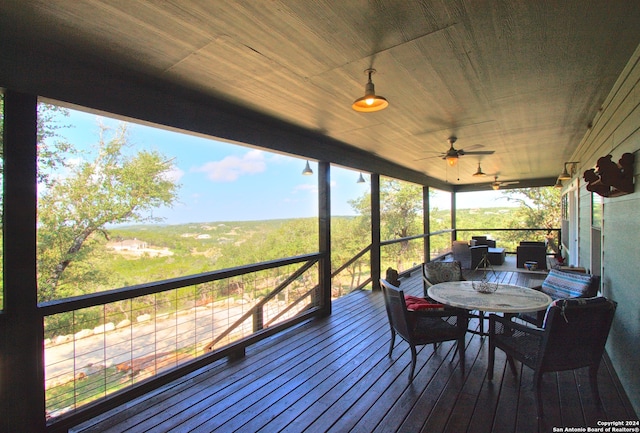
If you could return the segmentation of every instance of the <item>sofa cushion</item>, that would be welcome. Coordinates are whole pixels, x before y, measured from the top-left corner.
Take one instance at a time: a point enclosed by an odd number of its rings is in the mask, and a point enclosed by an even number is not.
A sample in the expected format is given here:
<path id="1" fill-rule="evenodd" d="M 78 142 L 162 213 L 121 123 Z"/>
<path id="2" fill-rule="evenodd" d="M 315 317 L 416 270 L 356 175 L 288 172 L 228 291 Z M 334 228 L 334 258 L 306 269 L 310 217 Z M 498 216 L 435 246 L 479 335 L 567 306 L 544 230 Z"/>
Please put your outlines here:
<path id="1" fill-rule="evenodd" d="M 549 274 L 542 283 L 542 291 L 550 296 L 554 300 L 565 298 L 570 298 L 586 296 L 589 292 L 591 281 L 591 276 L 586 274 L 582 274 L 570 272 L 563 272 L 558 270 L 552 269 Z"/>
<path id="2" fill-rule="evenodd" d="M 463 279 L 461 269 L 460 262 L 455 261 L 451 262 L 433 261 L 424 264 L 426 277 L 430 283 L 435 284 L 451 281 L 459 281 Z"/>

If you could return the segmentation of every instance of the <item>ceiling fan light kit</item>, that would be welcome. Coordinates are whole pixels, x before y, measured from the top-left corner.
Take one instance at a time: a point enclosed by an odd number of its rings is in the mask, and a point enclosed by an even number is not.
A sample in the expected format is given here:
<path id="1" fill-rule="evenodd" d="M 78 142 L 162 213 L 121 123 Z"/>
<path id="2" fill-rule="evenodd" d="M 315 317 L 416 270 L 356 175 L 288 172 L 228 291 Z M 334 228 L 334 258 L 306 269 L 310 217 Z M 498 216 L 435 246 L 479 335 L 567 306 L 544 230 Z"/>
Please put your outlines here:
<path id="1" fill-rule="evenodd" d="M 368 81 L 365 87 L 365 95 L 362 97 L 357 99 L 353 102 L 352 107 L 355 111 L 362 112 L 373 112 L 385 109 L 389 104 L 386 98 L 375 94 L 375 88 L 370 76 L 377 71 L 371 68 L 364 71 L 368 74 Z"/>
<path id="2" fill-rule="evenodd" d="M 453 144 L 457 141 L 457 137 L 451 135 L 448 140 L 450 147 L 443 157 L 447 161 L 448 165 L 452 167 L 456 165 L 460 156 L 469 155 L 486 155 L 493 154 L 495 151 L 466 151 L 462 149 L 455 149 Z M 484 176 L 484 173 L 480 174 Z"/>
<path id="3" fill-rule="evenodd" d="M 493 190 L 498 190 L 502 186 L 510 185 L 519 183 L 519 181 L 498 181 L 498 175 L 494 176 L 494 182 L 490 183 Z"/>

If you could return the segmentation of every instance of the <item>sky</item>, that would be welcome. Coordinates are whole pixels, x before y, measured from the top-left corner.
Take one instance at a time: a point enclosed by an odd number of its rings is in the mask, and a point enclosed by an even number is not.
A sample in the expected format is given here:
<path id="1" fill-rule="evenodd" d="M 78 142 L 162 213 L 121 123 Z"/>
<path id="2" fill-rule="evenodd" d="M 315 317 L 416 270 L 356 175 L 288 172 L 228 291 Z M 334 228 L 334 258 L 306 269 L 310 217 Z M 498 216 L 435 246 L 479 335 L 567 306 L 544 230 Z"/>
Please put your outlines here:
<path id="1" fill-rule="evenodd" d="M 170 176 L 180 185 L 177 201 L 173 207 L 154 210 L 153 216 L 163 218 L 166 224 L 179 224 L 224 221 L 236 221 L 310 217 L 318 216 L 317 189 L 317 162 L 308 161 L 314 173 L 311 177 L 302 175 L 306 160 L 252 148 L 129 122 L 129 142 L 133 145 L 131 152 L 141 149 L 155 150 L 170 158 L 174 158 L 174 168 Z M 79 149 L 91 149 L 98 141 L 99 121 L 110 127 L 116 127 L 121 121 L 76 110 L 70 110 L 70 116 L 59 120 L 60 124 L 71 126 L 58 131 L 58 140 L 64 139 Z M 348 202 L 368 192 L 369 183 L 357 184 L 359 172 L 331 166 L 331 199 L 332 215 L 356 215 Z M 509 206 L 508 202 L 493 191 L 457 195 L 458 208 L 476 207 Z M 447 194 L 432 196 L 432 206 L 449 207 Z"/>

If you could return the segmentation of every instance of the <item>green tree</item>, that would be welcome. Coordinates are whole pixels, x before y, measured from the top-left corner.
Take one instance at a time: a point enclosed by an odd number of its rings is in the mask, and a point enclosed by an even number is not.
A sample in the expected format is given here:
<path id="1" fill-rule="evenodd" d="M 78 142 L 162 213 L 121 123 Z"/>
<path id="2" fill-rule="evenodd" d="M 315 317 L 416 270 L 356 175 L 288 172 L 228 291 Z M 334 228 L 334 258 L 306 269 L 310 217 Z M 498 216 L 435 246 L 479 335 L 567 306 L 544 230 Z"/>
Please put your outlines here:
<path id="1" fill-rule="evenodd" d="M 549 229 L 561 227 L 561 190 L 553 187 L 539 187 L 537 188 L 523 188 L 503 191 L 503 195 L 510 201 L 518 203 L 519 207 L 515 209 L 514 216 L 505 225 L 505 227 L 512 228 L 542 228 Z M 525 235 L 528 240 L 544 240 L 546 233 L 540 233 L 536 235 Z M 514 237 L 513 241 L 523 240 L 523 234 L 515 232 L 509 235 L 505 235 L 505 241 L 508 236 Z"/>
<path id="2" fill-rule="evenodd" d="M 423 210 L 422 205 L 422 187 L 418 185 L 400 181 L 395 179 L 381 178 L 380 183 L 380 190 L 381 236 L 383 240 L 402 238 L 422 232 L 421 218 Z M 384 251 L 386 255 L 395 257 L 396 267 L 402 271 L 403 257 L 410 259 L 411 251 L 411 245 L 409 241 L 401 241 L 400 243 L 385 247 Z M 353 209 L 363 217 L 362 221 L 363 227 L 370 227 L 371 203 L 370 193 L 366 192 L 363 196 L 349 202 Z"/>
<path id="3" fill-rule="evenodd" d="M 168 176 L 173 166 L 172 161 L 155 151 L 140 151 L 131 156 L 124 153 L 128 145 L 127 124 L 120 124 L 116 130 L 110 130 L 101 124 L 96 157 L 91 161 L 83 161 L 71 167 L 65 175 L 48 173 L 39 196 L 38 232 L 38 277 L 40 302 L 68 295 L 69 287 L 65 290 L 61 285 L 63 275 L 73 262 L 79 262 L 88 256 L 97 240 L 96 235 L 109 239 L 108 225 L 159 220 L 150 215 L 151 210 L 160 206 L 171 206 L 177 197 L 178 186 Z M 74 274 L 76 278 L 87 277 L 87 271 Z M 60 157 L 60 153 L 53 152 L 50 159 Z"/>
<path id="4" fill-rule="evenodd" d="M 344 265 L 370 244 L 371 238 L 371 233 L 370 226 L 365 225 L 365 217 L 358 216 L 356 217 L 336 217 L 332 218 L 332 248 L 331 255 L 333 272 Z M 370 254 L 365 254 L 352 263 L 338 274 L 332 281 L 332 296 L 338 297 L 351 291 L 358 286 L 370 275 L 369 270 Z"/>
<path id="5" fill-rule="evenodd" d="M 52 171 L 66 167 L 66 163 L 73 155 L 74 149 L 66 142 L 54 139 L 59 137 L 58 130 L 69 127 L 69 125 L 60 124 L 59 119 L 69 116 L 69 110 L 63 107 L 44 103 L 39 103 L 37 107 L 38 184 L 47 185 L 50 183 L 50 175 Z M 0 94 L 0 187 L 3 185 L 3 180 L 4 166 L 3 162 L 4 148 L 4 135 L 3 131 L 4 125 L 4 96 Z M 3 199 L 2 192 L 2 188 L 0 188 L 0 213 L 1 216 Z M 2 221 L 0 217 L 0 228 Z"/>

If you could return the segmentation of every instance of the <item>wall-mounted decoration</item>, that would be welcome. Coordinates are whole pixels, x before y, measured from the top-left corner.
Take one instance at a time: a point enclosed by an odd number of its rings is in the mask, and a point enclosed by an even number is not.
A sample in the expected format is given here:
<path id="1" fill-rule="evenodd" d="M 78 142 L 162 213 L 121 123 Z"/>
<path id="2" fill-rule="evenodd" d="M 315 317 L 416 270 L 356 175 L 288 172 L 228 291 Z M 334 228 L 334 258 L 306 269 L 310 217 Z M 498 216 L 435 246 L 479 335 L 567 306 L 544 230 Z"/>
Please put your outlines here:
<path id="1" fill-rule="evenodd" d="M 596 169 L 590 169 L 584 172 L 583 177 L 588 184 L 586 189 L 603 197 L 616 197 L 634 192 L 634 175 L 633 168 L 635 156 L 631 153 L 623 154 L 618 163 L 612 162 L 612 154 L 599 158 L 596 165 Z"/>

